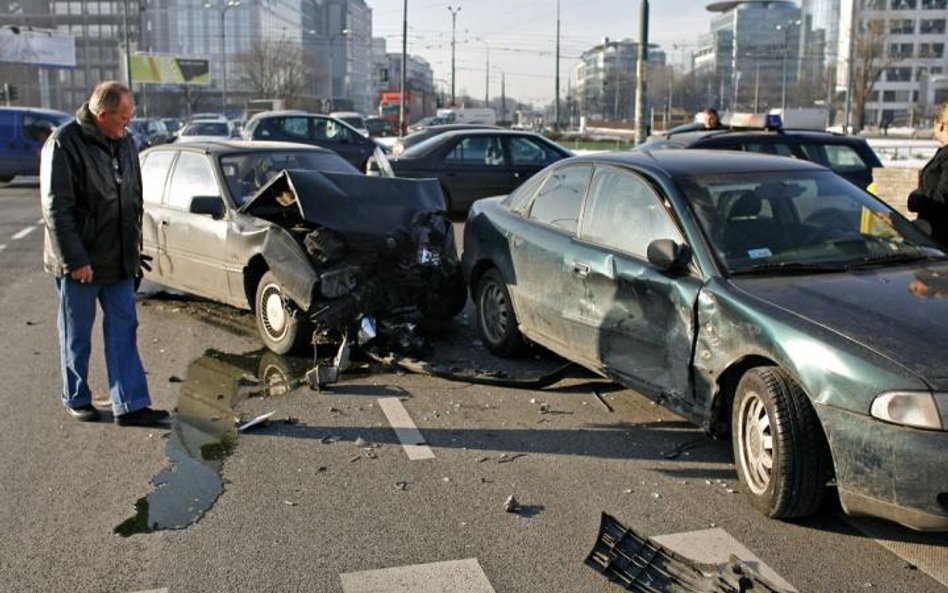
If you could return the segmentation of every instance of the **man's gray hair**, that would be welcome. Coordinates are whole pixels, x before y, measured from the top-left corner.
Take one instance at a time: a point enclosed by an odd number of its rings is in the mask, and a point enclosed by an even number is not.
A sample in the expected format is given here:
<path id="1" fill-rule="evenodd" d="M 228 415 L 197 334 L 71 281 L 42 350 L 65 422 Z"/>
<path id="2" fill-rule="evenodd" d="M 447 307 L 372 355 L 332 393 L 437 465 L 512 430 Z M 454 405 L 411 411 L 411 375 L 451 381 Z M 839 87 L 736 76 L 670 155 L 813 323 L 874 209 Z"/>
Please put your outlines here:
<path id="1" fill-rule="evenodd" d="M 103 112 L 112 111 L 117 109 L 124 95 L 130 95 L 130 91 L 124 84 L 114 81 L 103 81 L 96 85 L 89 100 L 89 108 L 92 113 L 97 115 Z"/>
<path id="2" fill-rule="evenodd" d="M 934 124 L 941 122 L 948 124 L 948 100 L 938 105 L 935 109 L 933 119 Z"/>

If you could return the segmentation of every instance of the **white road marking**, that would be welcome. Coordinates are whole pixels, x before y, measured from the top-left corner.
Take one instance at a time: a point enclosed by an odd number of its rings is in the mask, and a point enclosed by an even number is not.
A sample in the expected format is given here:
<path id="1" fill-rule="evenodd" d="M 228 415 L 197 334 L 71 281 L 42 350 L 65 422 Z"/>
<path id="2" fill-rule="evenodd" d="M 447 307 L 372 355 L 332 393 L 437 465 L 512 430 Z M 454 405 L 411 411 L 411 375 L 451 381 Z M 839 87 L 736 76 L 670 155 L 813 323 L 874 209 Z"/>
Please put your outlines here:
<path id="1" fill-rule="evenodd" d="M 382 410 L 396 434 L 410 460 L 417 460 L 434 458 L 434 454 L 426 444 L 425 440 L 398 398 L 379 398 L 378 402 Z"/>
<path id="2" fill-rule="evenodd" d="M 900 558 L 928 575 L 943 585 L 948 586 L 948 549 L 945 545 L 944 533 L 934 533 L 915 532 L 893 523 L 852 517 L 847 519 L 850 524 Z"/>
<path id="3" fill-rule="evenodd" d="M 0 251 L 3 251 L 7 246 L 6 244 L 0 244 Z"/>
<path id="4" fill-rule="evenodd" d="M 656 542 L 672 550 L 697 562 L 712 564 L 728 564 L 731 555 L 736 556 L 773 583 L 792 592 L 797 590 L 723 529 L 715 528 L 704 530 L 663 535 L 651 538 Z"/>
<path id="5" fill-rule="evenodd" d="M 37 228 L 36 226 L 31 226 L 23 229 L 18 232 L 12 236 L 12 240 L 17 240 L 21 239 L 29 234 Z"/>
<path id="6" fill-rule="evenodd" d="M 169 589 L 167 588 L 162 588 L 160 589 L 155 589 L 144 591 L 139 591 L 133 593 L 168 593 Z"/>
<path id="7" fill-rule="evenodd" d="M 467 559 L 351 573 L 341 574 L 343 593 L 445 593 L 496 593 L 476 559 Z"/>

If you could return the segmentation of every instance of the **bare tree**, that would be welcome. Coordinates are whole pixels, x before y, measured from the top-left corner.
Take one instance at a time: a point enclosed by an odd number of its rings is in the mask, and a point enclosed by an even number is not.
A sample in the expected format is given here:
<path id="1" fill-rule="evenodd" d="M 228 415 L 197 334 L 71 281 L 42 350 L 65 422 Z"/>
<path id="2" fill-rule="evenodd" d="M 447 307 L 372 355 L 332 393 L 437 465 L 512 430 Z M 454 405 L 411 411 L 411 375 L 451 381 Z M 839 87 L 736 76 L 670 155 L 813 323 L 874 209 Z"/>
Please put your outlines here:
<path id="1" fill-rule="evenodd" d="M 854 51 L 850 65 L 853 70 L 853 133 L 859 133 L 865 125 L 865 118 L 866 106 L 874 86 L 884 71 L 896 61 L 896 56 L 887 56 L 885 49 L 887 37 L 886 25 L 883 18 L 857 22 L 858 30 L 854 38 Z"/>
<path id="2" fill-rule="evenodd" d="M 238 55 L 237 60 L 244 70 L 244 79 L 252 94 L 258 98 L 284 98 L 288 107 L 302 107 L 313 99 L 311 84 L 316 67 L 311 56 L 306 55 L 301 44 L 283 40 L 263 40 L 253 43 L 247 51 Z"/>

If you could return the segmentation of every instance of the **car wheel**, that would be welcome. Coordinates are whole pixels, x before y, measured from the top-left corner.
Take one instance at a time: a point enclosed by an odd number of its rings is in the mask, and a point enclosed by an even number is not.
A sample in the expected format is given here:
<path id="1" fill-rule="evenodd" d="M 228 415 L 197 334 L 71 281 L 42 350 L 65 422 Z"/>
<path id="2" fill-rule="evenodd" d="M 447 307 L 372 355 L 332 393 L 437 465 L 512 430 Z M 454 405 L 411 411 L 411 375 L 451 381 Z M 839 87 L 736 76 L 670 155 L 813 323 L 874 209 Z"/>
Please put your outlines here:
<path id="1" fill-rule="evenodd" d="M 255 313 L 258 330 L 267 348 L 278 354 L 286 354 L 304 345 L 310 338 L 308 321 L 303 318 L 303 314 L 299 309 L 285 294 L 272 272 L 267 271 L 262 277 L 257 288 L 255 302 Z"/>
<path id="2" fill-rule="evenodd" d="M 748 370 L 739 381 L 732 408 L 732 442 L 738 475 L 753 505 L 768 517 L 782 519 L 808 516 L 815 512 L 821 503 L 829 473 L 829 450 L 818 417 L 804 392 L 786 372 L 776 367 L 759 367 Z"/>
<path id="3" fill-rule="evenodd" d="M 475 295 L 476 318 L 478 335 L 491 352 L 497 355 L 507 357 L 514 356 L 523 351 L 524 343 L 513 308 L 509 292 L 503 278 L 496 269 L 490 269 L 483 274 L 478 283 Z"/>

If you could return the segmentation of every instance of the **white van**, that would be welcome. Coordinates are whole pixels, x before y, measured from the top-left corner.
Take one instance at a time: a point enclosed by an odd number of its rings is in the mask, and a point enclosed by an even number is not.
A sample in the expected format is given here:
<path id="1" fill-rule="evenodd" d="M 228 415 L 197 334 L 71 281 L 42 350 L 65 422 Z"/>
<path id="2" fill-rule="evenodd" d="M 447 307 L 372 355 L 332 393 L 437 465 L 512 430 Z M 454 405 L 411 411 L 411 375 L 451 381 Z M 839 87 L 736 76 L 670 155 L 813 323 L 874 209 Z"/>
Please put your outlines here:
<path id="1" fill-rule="evenodd" d="M 439 120 L 446 120 L 438 123 L 454 123 L 473 124 L 496 125 L 497 121 L 496 112 L 494 108 L 446 108 L 437 110 L 437 116 Z"/>
<path id="2" fill-rule="evenodd" d="M 348 124 L 364 136 L 369 137 L 369 132 L 365 124 L 363 116 L 359 112 L 345 111 L 337 111 L 329 114 L 332 117 L 340 120 Z"/>

